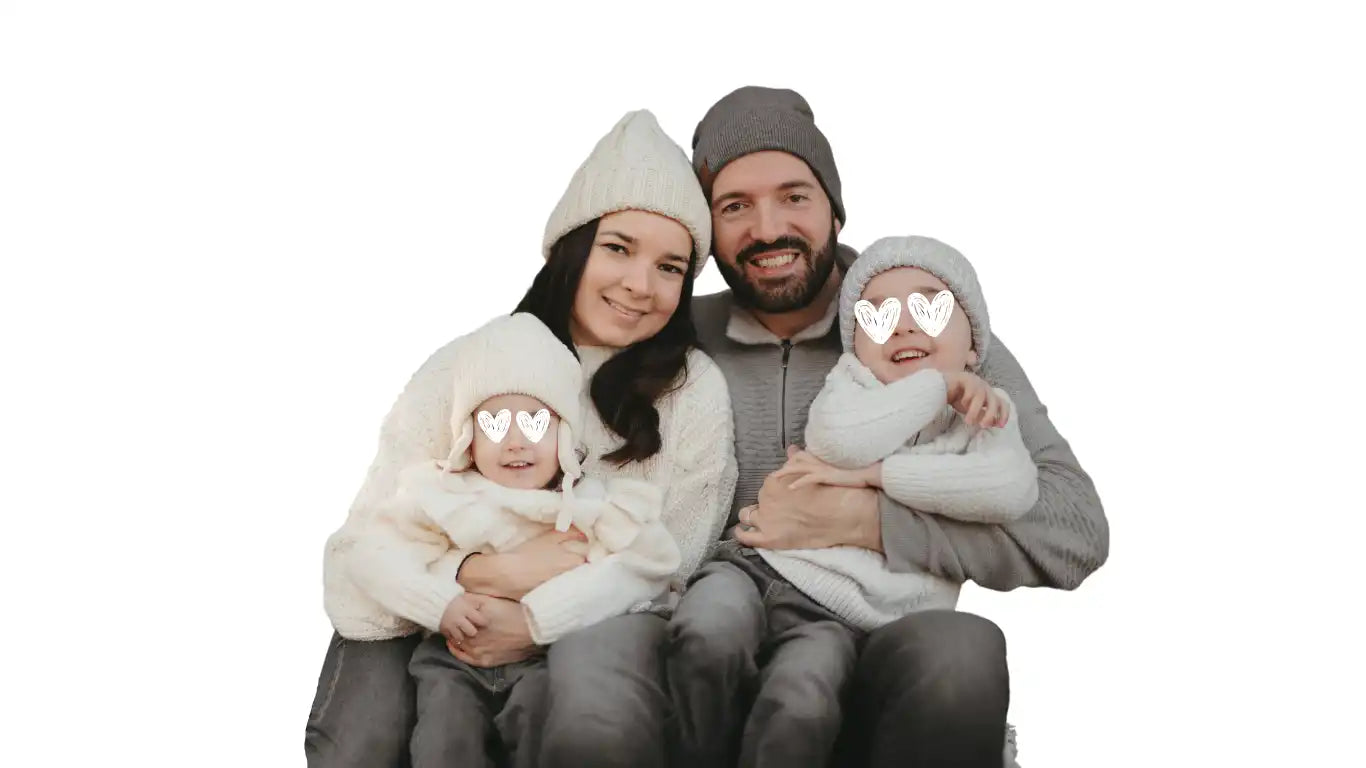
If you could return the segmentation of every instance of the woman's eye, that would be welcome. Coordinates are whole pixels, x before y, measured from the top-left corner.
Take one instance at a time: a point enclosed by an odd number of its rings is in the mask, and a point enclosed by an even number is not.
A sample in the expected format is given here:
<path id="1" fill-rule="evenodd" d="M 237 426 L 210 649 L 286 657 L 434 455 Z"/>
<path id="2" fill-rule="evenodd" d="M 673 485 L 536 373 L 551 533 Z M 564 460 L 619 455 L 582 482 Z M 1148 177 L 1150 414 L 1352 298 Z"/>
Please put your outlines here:
<path id="1" fill-rule="evenodd" d="M 660 264 L 661 269 L 672 274 L 683 275 L 685 271 L 677 265 L 670 263 Z"/>
<path id="2" fill-rule="evenodd" d="M 627 249 L 622 245 L 618 243 L 604 243 L 603 246 L 609 250 L 614 252 L 623 254 L 627 253 Z"/>

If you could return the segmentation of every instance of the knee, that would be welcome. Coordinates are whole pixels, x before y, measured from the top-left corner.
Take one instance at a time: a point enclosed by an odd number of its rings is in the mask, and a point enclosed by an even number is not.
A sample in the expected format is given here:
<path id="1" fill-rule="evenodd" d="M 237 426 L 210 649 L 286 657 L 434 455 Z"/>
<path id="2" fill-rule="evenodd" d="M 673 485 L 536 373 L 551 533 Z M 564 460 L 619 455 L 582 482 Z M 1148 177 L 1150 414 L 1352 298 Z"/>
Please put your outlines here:
<path id="1" fill-rule="evenodd" d="M 306 754 L 308 768 L 365 768 L 369 766 L 405 764 L 407 760 L 411 722 L 405 713 L 387 712 L 371 718 L 354 718 L 341 730 L 316 728 L 311 722 L 306 735 Z"/>
<path id="2" fill-rule="evenodd" d="M 406 661 L 415 644 L 408 638 L 367 643 L 341 640 L 338 636 L 330 648 L 313 710 L 307 724 L 305 743 L 306 762 L 312 768 L 347 768 L 351 766 L 395 765 L 406 761 L 409 738 L 416 711 L 411 681 L 407 677 Z"/>
<path id="3" fill-rule="evenodd" d="M 891 697 L 915 705 L 918 713 L 933 712 L 951 716 L 969 711 L 1006 709 L 1009 696 L 1009 680 L 1004 633 L 993 622 L 973 614 L 950 611 L 932 611 L 911 615 L 878 630 L 870 638 L 859 665 L 894 688 Z"/>
<path id="4" fill-rule="evenodd" d="M 680 607 L 669 622 L 665 650 L 668 659 L 704 669 L 731 668 L 752 659 L 762 635 L 763 619 L 762 606 L 756 595 L 739 592 L 731 595 L 726 599 L 695 600 L 692 604 Z"/>
<path id="5" fill-rule="evenodd" d="M 657 728 L 637 727 L 625 721 L 612 722 L 586 716 L 577 721 L 548 729 L 543 736 L 541 764 L 555 768 L 581 768 L 589 765 L 604 768 L 636 768 L 663 764 L 665 760 L 664 739 Z"/>

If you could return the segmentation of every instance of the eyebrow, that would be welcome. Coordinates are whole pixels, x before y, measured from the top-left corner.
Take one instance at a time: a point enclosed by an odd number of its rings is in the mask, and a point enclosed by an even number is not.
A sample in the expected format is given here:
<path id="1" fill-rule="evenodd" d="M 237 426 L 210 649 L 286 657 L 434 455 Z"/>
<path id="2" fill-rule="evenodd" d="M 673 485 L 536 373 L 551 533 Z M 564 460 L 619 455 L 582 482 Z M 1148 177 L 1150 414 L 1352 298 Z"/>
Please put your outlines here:
<path id="1" fill-rule="evenodd" d="M 797 179 L 788 181 L 778 185 L 777 191 L 786 191 L 794 189 L 814 189 L 815 187 L 811 182 L 804 180 Z M 749 196 L 746 192 L 734 191 L 722 195 L 713 199 L 713 206 L 719 205 L 734 199 L 742 199 Z"/>
<path id="2" fill-rule="evenodd" d="M 613 230 L 609 230 L 601 233 L 604 236 L 613 236 L 622 240 L 629 245 L 636 245 L 637 239 L 631 236 L 621 232 Z M 669 253 L 665 257 L 670 260 L 686 263 L 690 263 L 690 257 Z"/>
<path id="3" fill-rule="evenodd" d="M 624 241 L 628 244 L 634 245 L 636 242 L 636 238 L 621 232 L 613 230 L 601 232 L 602 236 L 614 236 Z"/>

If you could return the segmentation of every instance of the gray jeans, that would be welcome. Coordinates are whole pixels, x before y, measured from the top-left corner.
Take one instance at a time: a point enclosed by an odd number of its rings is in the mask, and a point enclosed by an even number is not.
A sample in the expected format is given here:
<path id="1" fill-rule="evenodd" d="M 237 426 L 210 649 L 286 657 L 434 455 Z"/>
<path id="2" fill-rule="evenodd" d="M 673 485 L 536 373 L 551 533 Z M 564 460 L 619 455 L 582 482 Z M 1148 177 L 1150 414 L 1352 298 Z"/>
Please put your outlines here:
<path id="1" fill-rule="evenodd" d="M 863 631 L 850 626 L 788 583 L 755 552 L 728 540 L 694 577 L 671 619 L 667 677 L 675 709 L 673 737 L 676 766 L 731 766 L 738 757 L 738 766 L 825 766 L 835 745 Z"/>
<path id="2" fill-rule="evenodd" d="M 992 622 L 970 614 L 951 611 L 929 611 L 910 615 L 867 634 L 852 628 L 785 581 L 756 553 L 728 540 L 691 581 L 670 622 L 665 674 L 676 712 L 671 735 L 676 766 L 800 766 L 886 766 L 1000 768 L 1009 695 L 1003 634 Z"/>
<path id="3" fill-rule="evenodd" d="M 535 729 L 524 728 L 528 722 L 539 723 L 546 686 L 547 665 L 544 656 L 492 668 L 479 668 L 462 662 L 450 653 L 443 636 L 438 634 L 421 641 L 413 655 L 408 669 L 416 683 L 417 718 L 410 742 L 413 768 L 495 768 L 500 765 L 534 766 L 536 743 L 522 744 L 522 734 L 535 737 Z"/>
<path id="4" fill-rule="evenodd" d="M 664 736 L 668 702 L 663 686 L 661 653 L 667 622 L 657 615 L 646 613 L 614 617 L 566 636 L 548 648 L 544 660 L 526 663 L 517 671 L 514 686 L 509 667 L 470 674 L 434 662 L 432 648 L 420 649 L 421 636 L 374 642 L 351 641 L 333 637 L 308 723 L 305 749 L 310 768 L 408 766 L 410 737 L 414 756 L 447 748 L 445 737 L 424 738 L 420 722 L 478 722 L 487 747 L 486 758 L 502 765 L 591 767 L 664 766 L 666 756 Z M 419 680 L 431 678 L 432 686 L 418 718 L 419 686 L 409 672 L 411 660 Z M 419 665 L 421 653 L 433 663 Z"/>

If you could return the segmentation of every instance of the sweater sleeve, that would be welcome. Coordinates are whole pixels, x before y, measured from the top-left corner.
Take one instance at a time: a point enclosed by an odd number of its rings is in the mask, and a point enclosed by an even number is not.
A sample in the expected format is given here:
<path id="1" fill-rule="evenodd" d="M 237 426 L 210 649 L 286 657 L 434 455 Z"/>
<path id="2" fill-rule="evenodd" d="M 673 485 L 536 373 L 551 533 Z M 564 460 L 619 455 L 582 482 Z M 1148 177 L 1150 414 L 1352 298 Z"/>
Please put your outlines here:
<path id="1" fill-rule="evenodd" d="M 659 524 L 647 525 L 632 547 L 552 578 L 522 598 L 535 641 L 546 645 L 576 629 L 629 611 L 632 607 L 665 594 L 673 577 L 684 579 L 699 566 L 719 538 L 729 512 L 737 475 L 733 444 L 733 424 L 728 390 L 720 371 L 710 359 L 698 353 L 689 358 L 689 383 L 671 397 L 671 434 L 664 436 L 664 449 L 675 461 Z M 669 550 L 663 537 L 672 539 L 679 557 L 666 562 L 648 553 Z"/>
<path id="2" fill-rule="evenodd" d="M 885 385 L 878 383 L 870 386 L 860 382 L 859 373 L 871 378 L 871 373 L 858 370 L 863 365 L 851 353 L 845 353 L 827 376 L 825 384 L 811 404 L 805 433 L 806 449 L 823 461 L 842 469 L 859 469 L 874 464 L 895 452 L 936 417 L 945 406 L 947 394 L 944 378 L 938 370 L 927 369 Z"/>
<path id="3" fill-rule="evenodd" d="M 883 489 L 891 499 L 913 509 L 969 522 L 1004 523 L 1018 519 L 1030 510 L 1038 498 L 1037 468 L 1019 433 L 1019 418 L 1009 397 L 1003 390 L 997 389 L 1009 408 L 1007 422 L 1003 427 L 977 430 L 962 453 L 923 453 L 899 452 L 883 460 L 881 467 Z M 955 428 L 970 429 L 960 422 Z"/>
<path id="4" fill-rule="evenodd" d="M 381 514 L 358 539 L 351 554 L 351 575 L 357 586 L 387 611 L 433 632 L 438 632 L 441 618 L 450 601 L 465 592 L 456 579 L 462 562 L 474 551 L 454 548 L 440 531 L 406 515 Z"/>
<path id="5" fill-rule="evenodd" d="M 968 523 L 907 508 L 881 493 L 879 497 L 883 547 L 888 567 L 895 571 L 925 571 L 958 583 L 970 580 L 988 589 L 1007 591 L 1027 585 L 1073 590 L 1108 560 L 1109 526 L 1095 487 L 1068 444 L 1052 424 L 1043 405 L 1016 359 L 994 334 L 981 372 L 985 380 L 1009 393 L 1016 407 L 1022 439 L 1038 471 L 1038 500 L 1024 517 L 1007 524 Z"/>
<path id="6" fill-rule="evenodd" d="M 409 537 L 394 526 L 394 520 L 403 520 L 408 513 L 398 501 L 399 478 L 404 469 L 420 462 L 446 458 L 451 442 L 449 424 L 456 343 L 452 342 L 433 353 L 409 380 L 382 422 L 376 454 L 343 524 L 328 540 L 325 571 L 341 576 L 327 579 L 325 589 L 336 592 L 326 599 L 335 626 L 344 615 L 350 620 L 345 589 L 352 584 L 398 615 L 428 629 L 435 629 L 448 601 L 463 591 L 454 578 L 466 554 L 452 549 L 438 535 Z"/>

